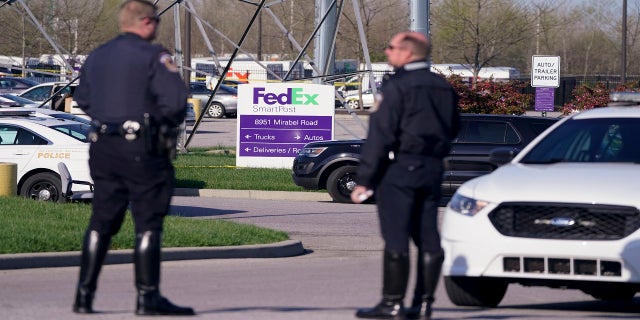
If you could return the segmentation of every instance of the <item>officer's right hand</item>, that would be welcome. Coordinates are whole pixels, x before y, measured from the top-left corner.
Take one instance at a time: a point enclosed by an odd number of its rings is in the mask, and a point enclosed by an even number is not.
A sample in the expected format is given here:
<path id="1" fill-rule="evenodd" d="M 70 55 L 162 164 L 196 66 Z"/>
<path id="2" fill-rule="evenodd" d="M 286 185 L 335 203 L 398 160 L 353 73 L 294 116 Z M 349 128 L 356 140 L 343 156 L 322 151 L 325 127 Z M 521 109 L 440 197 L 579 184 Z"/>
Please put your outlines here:
<path id="1" fill-rule="evenodd" d="M 373 195 L 373 190 L 369 189 L 364 186 L 357 185 L 353 190 L 350 196 L 353 203 L 359 204 L 364 202 L 365 201 Z"/>

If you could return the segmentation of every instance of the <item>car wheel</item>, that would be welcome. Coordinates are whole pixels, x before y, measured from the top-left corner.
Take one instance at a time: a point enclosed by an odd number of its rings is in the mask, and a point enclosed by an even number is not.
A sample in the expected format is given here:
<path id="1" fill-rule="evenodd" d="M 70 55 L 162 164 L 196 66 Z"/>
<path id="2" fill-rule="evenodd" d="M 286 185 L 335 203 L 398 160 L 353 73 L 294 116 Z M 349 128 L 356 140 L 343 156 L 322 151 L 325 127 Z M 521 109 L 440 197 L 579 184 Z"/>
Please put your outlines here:
<path id="1" fill-rule="evenodd" d="M 608 284 L 605 286 L 601 286 L 586 288 L 582 289 L 583 292 L 590 295 L 596 299 L 600 300 L 617 301 L 627 301 L 633 299 L 637 291 L 638 291 L 636 287 L 625 285 L 616 285 Z"/>
<path id="2" fill-rule="evenodd" d="M 359 109 L 359 101 L 354 99 L 355 100 L 349 100 L 347 103 L 347 107 L 348 105 L 349 109 L 355 110 Z"/>
<path id="3" fill-rule="evenodd" d="M 212 103 L 207 109 L 207 114 L 209 117 L 216 118 L 222 118 L 225 114 L 225 109 L 223 105 L 219 103 Z"/>
<path id="4" fill-rule="evenodd" d="M 62 188 L 60 179 L 56 174 L 48 172 L 42 172 L 34 175 L 26 179 L 21 188 L 20 195 L 35 200 L 41 201 L 64 202 L 61 194 Z"/>
<path id="5" fill-rule="evenodd" d="M 327 190 L 329 194 L 335 202 L 344 203 L 352 203 L 350 195 L 356 184 L 355 177 L 356 179 L 356 166 L 347 165 L 338 168 L 330 174 L 327 180 Z"/>
<path id="6" fill-rule="evenodd" d="M 470 306 L 495 307 L 500 303 L 504 296 L 508 286 L 508 282 L 500 279 L 491 278 L 469 277 L 457 277 L 445 276 L 444 281 L 447 294 L 452 303 L 459 306 Z"/>

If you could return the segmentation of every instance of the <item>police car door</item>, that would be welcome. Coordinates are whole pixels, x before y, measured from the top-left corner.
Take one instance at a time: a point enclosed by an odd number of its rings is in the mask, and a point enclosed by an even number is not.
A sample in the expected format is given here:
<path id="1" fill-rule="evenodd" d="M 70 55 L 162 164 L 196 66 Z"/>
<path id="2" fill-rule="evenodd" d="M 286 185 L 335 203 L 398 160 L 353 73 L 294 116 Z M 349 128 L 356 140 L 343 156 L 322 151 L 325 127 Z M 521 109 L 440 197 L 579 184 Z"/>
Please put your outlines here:
<path id="1" fill-rule="evenodd" d="M 33 159 L 35 154 L 42 144 L 46 144 L 48 142 L 33 133 L 33 132 L 19 126 L 8 124 L 0 124 L 0 161 L 15 163 L 17 164 L 18 177 L 20 177 Z"/>

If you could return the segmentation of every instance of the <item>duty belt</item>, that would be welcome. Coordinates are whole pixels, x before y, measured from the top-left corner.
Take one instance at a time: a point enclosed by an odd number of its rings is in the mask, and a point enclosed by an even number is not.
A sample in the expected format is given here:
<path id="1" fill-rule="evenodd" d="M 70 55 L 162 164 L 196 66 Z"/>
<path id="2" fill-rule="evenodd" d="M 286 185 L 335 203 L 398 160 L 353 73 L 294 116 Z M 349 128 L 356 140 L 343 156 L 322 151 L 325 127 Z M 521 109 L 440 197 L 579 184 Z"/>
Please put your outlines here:
<path id="1" fill-rule="evenodd" d="M 93 121 L 92 126 L 94 130 L 93 135 L 90 136 L 91 141 L 96 142 L 99 135 L 117 135 L 122 136 L 128 141 L 132 141 L 137 139 L 141 132 L 142 125 L 139 121 L 128 120 L 121 123 L 102 123 L 97 121 Z"/>

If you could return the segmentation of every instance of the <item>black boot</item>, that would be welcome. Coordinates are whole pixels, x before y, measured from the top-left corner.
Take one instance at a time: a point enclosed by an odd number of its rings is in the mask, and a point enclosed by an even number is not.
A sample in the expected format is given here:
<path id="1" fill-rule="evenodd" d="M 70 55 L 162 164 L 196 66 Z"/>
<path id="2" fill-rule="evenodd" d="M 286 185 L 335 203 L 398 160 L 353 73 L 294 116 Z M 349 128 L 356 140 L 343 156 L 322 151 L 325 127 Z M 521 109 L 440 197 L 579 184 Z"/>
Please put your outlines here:
<path id="1" fill-rule="evenodd" d="M 194 309 L 187 307 L 181 307 L 175 305 L 161 295 L 159 290 L 161 251 L 161 231 L 145 231 L 147 232 L 137 234 L 134 252 L 135 275 L 136 287 L 138 292 L 136 312 L 137 315 L 195 315 Z"/>
<path id="2" fill-rule="evenodd" d="M 76 291 L 75 300 L 73 307 L 73 311 L 77 313 L 93 313 L 92 303 L 97 285 L 97 281 L 102 265 L 110 244 L 111 235 L 100 235 L 96 230 L 88 230 L 84 237 L 82 252 L 79 278 Z"/>
<path id="3" fill-rule="evenodd" d="M 416 260 L 416 281 L 412 300 L 410 308 L 406 308 L 406 313 L 407 319 L 417 319 L 420 317 L 423 304 L 424 288 L 424 271 L 423 273 L 424 265 L 424 259 L 421 258 L 421 254 Z"/>
<path id="4" fill-rule="evenodd" d="M 418 259 L 422 261 L 422 269 L 417 272 L 422 271 L 422 276 L 424 283 L 424 291 L 421 303 L 417 307 L 417 317 L 413 319 L 431 320 L 432 309 L 432 305 L 434 301 L 434 294 L 437 287 L 440 276 L 443 260 L 444 262 L 444 252 L 442 251 L 436 253 L 420 252 Z"/>
<path id="5" fill-rule="evenodd" d="M 383 261 L 383 296 L 382 301 L 372 308 L 366 309 L 359 309 L 356 314 L 357 317 L 362 318 L 385 319 L 402 320 L 406 319 L 403 301 L 407 285 L 409 269 L 409 257 L 407 253 L 401 253 L 385 251 Z"/>

